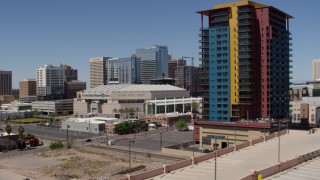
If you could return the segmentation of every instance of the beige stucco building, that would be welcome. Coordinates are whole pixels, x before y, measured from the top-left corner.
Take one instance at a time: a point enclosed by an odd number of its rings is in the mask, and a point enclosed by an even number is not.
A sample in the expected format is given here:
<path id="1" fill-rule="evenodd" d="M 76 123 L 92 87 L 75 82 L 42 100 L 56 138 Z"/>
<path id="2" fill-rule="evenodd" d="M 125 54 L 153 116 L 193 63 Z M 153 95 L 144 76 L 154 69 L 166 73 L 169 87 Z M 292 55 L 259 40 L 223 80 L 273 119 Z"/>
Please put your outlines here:
<path id="1" fill-rule="evenodd" d="M 220 149 L 235 145 L 241 144 L 248 141 L 256 139 L 260 137 L 268 135 L 274 132 L 278 131 L 278 126 L 277 122 L 258 122 L 242 121 L 234 123 L 213 122 L 207 121 L 194 121 L 194 141 L 199 142 L 200 148 L 206 148 L 213 149 L 216 140 L 216 146 Z M 282 122 L 281 129 L 287 128 L 286 122 Z"/>
<path id="2" fill-rule="evenodd" d="M 113 85 L 105 85 L 86 90 L 83 90 L 78 98 L 74 99 L 74 115 L 82 115 L 95 114 L 99 116 L 114 117 L 116 113 L 123 117 L 127 116 L 125 112 L 119 113 L 119 109 L 131 108 L 135 109 L 134 116 L 140 119 L 143 117 L 148 108 L 154 108 L 149 114 L 171 113 L 174 112 L 184 113 L 188 110 L 185 106 L 185 104 L 195 101 L 200 101 L 201 98 L 190 98 L 189 92 L 184 89 L 170 85 L 153 85 L 131 84 L 117 84 Z M 156 100 L 156 102 L 152 101 Z"/>

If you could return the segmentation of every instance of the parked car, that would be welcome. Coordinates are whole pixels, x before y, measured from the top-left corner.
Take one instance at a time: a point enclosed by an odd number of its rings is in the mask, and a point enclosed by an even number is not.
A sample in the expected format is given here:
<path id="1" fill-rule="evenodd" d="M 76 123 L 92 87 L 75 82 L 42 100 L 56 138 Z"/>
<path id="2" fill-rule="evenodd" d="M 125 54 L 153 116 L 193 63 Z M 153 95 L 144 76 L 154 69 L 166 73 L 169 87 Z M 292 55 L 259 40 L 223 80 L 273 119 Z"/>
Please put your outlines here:
<path id="1" fill-rule="evenodd" d="M 40 142 L 38 138 L 33 138 L 29 140 L 30 147 L 34 147 L 39 145 L 39 141 Z"/>
<path id="2" fill-rule="evenodd" d="M 199 148 L 199 150 L 203 153 L 209 153 L 211 151 L 207 148 Z"/>
<path id="3" fill-rule="evenodd" d="M 92 140 L 90 139 L 86 139 L 85 142 L 92 142 Z"/>

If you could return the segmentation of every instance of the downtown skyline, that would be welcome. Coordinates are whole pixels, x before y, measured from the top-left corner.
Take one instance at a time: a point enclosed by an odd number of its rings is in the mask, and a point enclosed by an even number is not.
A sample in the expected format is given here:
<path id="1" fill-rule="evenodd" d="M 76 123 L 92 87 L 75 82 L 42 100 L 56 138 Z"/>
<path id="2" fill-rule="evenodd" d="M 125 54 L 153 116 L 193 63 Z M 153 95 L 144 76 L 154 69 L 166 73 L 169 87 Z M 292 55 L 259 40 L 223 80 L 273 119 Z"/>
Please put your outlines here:
<path id="1" fill-rule="evenodd" d="M 144 48 L 153 44 L 168 46 L 169 53 L 175 58 L 192 55 L 196 56 L 195 65 L 199 65 L 199 31 L 200 27 L 199 16 L 195 11 L 211 8 L 216 4 L 233 2 L 229 0 L 207 1 L 161 1 L 156 4 L 145 1 L 132 2 L 123 0 L 115 2 L 97 1 L 92 2 L 86 1 L 58 1 L 50 2 L 34 1 L 30 2 L 18 1 L 0 1 L 0 10 L 2 29 L 0 33 L 1 40 L 0 45 L 0 69 L 12 71 L 13 75 L 13 88 L 17 88 L 20 80 L 27 78 L 35 78 L 37 68 L 45 64 L 59 65 L 60 63 L 69 65 L 79 70 L 79 80 L 89 82 L 89 58 L 105 56 L 118 58 L 130 56 L 139 48 Z M 282 1 L 259 0 L 258 3 L 264 3 L 278 8 L 294 16 L 294 18 L 290 23 L 290 30 L 292 34 L 293 74 L 293 82 L 311 80 L 311 72 L 312 60 L 320 56 L 317 44 L 317 37 L 316 32 L 320 29 L 320 25 L 307 20 L 307 17 L 316 17 L 316 8 L 320 1 L 312 0 L 307 5 L 300 1 L 293 2 L 288 0 Z"/>

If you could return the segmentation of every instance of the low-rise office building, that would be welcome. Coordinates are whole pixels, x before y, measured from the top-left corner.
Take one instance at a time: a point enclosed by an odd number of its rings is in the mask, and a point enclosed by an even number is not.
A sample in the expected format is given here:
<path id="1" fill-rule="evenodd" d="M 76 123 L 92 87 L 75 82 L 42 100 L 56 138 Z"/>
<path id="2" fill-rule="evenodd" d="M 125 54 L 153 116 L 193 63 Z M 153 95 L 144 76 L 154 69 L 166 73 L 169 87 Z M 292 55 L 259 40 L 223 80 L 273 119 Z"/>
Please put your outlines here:
<path id="1" fill-rule="evenodd" d="M 67 120 L 62 122 L 62 124 L 61 128 L 65 130 L 69 130 L 81 132 L 85 132 L 90 133 L 97 134 L 101 133 L 105 131 L 105 121 L 100 121 L 95 119 L 87 118 L 71 118 Z"/>
<path id="2" fill-rule="evenodd" d="M 63 114 L 61 113 L 67 112 L 70 114 L 74 113 L 73 112 L 73 99 L 61 99 L 63 100 L 45 101 L 38 101 L 32 102 L 32 110 L 37 110 L 45 114 L 54 113 Z"/>
<path id="3" fill-rule="evenodd" d="M 267 135 L 272 133 L 278 131 L 279 128 L 277 122 L 266 122 L 264 121 L 260 122 L 256 122 L 242 121 L 235 123 L 214 122 L 204 121 L 194 121 L 194 137 L 195 142 L 198 142 L 201 148 L 206 148 L 213 149 L 215 142 L 218 149 L 219 149 L 228 147 L 232 145 L 236 145 Z M 287 122 L 282 122 L 281 129 L 287 128 Z M 214 141 L 217 139 L 217 142 Z"/>

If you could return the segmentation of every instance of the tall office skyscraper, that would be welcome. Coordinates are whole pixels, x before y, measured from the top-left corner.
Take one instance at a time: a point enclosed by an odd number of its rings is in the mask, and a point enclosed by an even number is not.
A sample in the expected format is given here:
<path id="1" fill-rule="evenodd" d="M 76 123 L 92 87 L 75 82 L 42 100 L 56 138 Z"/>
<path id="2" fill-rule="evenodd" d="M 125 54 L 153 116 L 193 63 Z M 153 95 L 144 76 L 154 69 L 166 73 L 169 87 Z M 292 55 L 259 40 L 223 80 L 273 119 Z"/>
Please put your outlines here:
<path id="1" fill-rule="evenodd" d="M 241 119 L 266 118 L 284 118 L 288 116 L 289 110 L 289 99 L 290 57 L 290 43 L 289 20 L 291 16 L 281 11 L 274 7 L 256 3 L 249 1 L 240 1 L 231 3 L 218 5 L 211 9 L 198 12 L 201 16 L 202 27 L 200 36 L 202 61 L 201 83 L 200 81 L 203 100 L 203 118 L 212 121 L 223 121 L 227 122 Z M 204 15 L 208 20 L 207 27 L 203 27 Z"/>
<path id="2" fill-rule="evenodd" d="M 312 78 L 315 82 L 315 80 L 320 80 L 320 59 L 314 59 L 312 62 Z"/>
<path id="3" fill-rule="evenodd" d="M 90 88 L 92 88 L 96 87 L 100 85 L 105 85 L 106 83 L 106 76 L 107 78 L 106 71 L 106 63 L 109 58 L 110 60 L 110 57 L 99 57 L 95 58 L 91 58 L 90 61 Z"/>
<path id="4" fill-rule="evenodd" d="M 11 95 L 12 93 L 12 71 L 10 71 L 0 70 L 0 95 Z"/>
<path id="5" fill-rule="evenodd" d="M 107 77 L 106 84 L 139 84 L 140 82 L 140 58 L 132 57 L 128 57 L 130 58 L 113 58 L 108 60 L 106 64 L 106 71 Z"/>
<path id="6" fill-rule="evenodd" d="M 75 81 L 78 80 L 78 70 L 71 67 L 67 65 L 60 65 L 60 66 L 64 71 L 64 80 L 67 82 Z"/>
<path id="7" fill-rule="evenodd" d="M 61 99 L 64 94 L 64 72 L 63 68 L 55 66 L 49 65 L 44 65 L 44 66 L 37 69 L 37 75 L 36 79 L 37 83 L 37 97 L 38 95 L 40 99 Z"/>
<path id="8" fill-rule="evenodd" d="M 144 84 L 149 84 L 151 79 L 167 78 L 168 76 L 168 50 L 167 46 L 162 46 L 154 45 L 149 47 L 136 50 L 136 56 L 137 58 L 141 58 L 141 82 Z"/>

